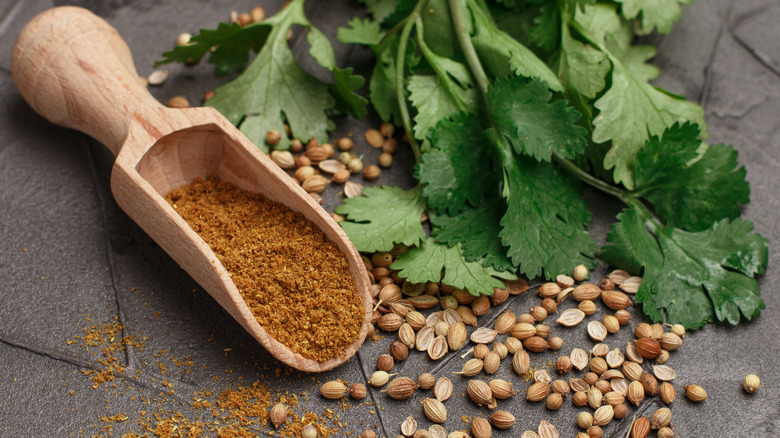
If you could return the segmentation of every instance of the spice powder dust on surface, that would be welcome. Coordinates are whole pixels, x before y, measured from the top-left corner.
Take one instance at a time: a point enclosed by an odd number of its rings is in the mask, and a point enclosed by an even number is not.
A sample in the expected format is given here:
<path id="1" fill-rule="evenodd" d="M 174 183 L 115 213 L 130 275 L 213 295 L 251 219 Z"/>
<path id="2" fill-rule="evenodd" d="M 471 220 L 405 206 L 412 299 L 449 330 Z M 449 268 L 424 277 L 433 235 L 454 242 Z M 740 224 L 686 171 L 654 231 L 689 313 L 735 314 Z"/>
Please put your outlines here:
<path id="1" fill-rule="evenodd" d="M 359 337 L 364 317 L 363 308 L 345 257 L 323 232 L 302 215 L 279 203 L 269 200 L 258 194 L 244 191 L 212 175 L 205 180 L 199 177 L 193 183 L 171 191 L 165 198 L 213 250 L 229 274 L 252 313 L 268 334 L 302 356 L 319 362 L 339 356 Z"/>

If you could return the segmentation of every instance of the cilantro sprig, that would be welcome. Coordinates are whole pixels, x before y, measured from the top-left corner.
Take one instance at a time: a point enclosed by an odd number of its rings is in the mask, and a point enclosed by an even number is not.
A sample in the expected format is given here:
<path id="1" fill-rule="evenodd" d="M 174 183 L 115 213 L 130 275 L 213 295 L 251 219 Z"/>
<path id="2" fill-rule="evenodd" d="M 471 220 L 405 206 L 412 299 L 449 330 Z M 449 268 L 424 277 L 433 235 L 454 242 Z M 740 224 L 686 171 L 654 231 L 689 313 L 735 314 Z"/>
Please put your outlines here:
<path id="1" fill-rule="evenodd" d="M 285 148 L 292 138 L 327 140 L 327 130 L 331 123 L 327 114 L 335 108 L 361 118 L 366 114 L 366 99 L 354 92 L 366 81 L 360 76 L 354 75 L 352 68 L 341 69 L 336 64 L 332 47 L 327 37 L 308 20 L 303 11 L 304 0 L 293 0 L 275 15 L 261 22 L 242 26 L 237 23 L 230 25 L 222 23 L 214 30 L 203 29 L 191 38 L 191 44 L 177 47 L 163 54 L 163 58 L 158 64 L 173 62 L 199 62 L 207 53 L 218 74 L 227 74 L 234 70 L 244 70 L 241 75 L 215 90 L 216 95 L 205 104 L 214 107 L 233 123 L 258 147 L 267 152 L 265 137 L 269 129 L 282 133 L 282 139 L 277 148 Z M 324 83 L 306 71 L 297 63 L 286 38 L 294 25 L 304 27 L 310 48 L 308 54 L 321 66 L 332 72 L 334 84 Z M 257 51 L 257 55 L 244 71 L 251 51 Z M 284 127 L 286 122 L 292 135 L 287 137 Z"/>
<path id="2" fill-rule="evenodd" d="M 756 317 L 763 306 L 756 277 L 766 271 L 768 242 L 753 230 L 752 223 L 740 219 L 741 207 L 750 201 L 745 169 L 737 164 L 737 153 L 731 146 L 703 144 L 707 134 L 702 107 L 650 84 L 659 71 L 646 61 L 656 53 L 653 47 L 634 44 L 634 19 L 641 21 L 641 32 L 668 32 L 681 14 L 678 0 L 654 4 L 625 0 L 597 3 L 593 0 L 527 1 L 435 0 L 402 1 L 364 0 L 373 19 L 355 19 L 339 32 L 339 40 L 370 46 L 378 59 L 369 84 L 371 103 L 383 119 L 404 125 L 417 161 L 415 176 L 421 184 L 404 195 L 414 199 L 403 218 L 375 207 L 397 203 L 400 195 L 389 188 L 368 192 L 370 201 L 351 198 L 337 211 L 348 214 L 343 226 L 360 250 L 372 251 L 399 243 L 416 245 L 392 266 L 410 282 L 439 281 L 477 293 L 490 293 L 493 279 L 516 272 L 550 278 L 583 263 L 592 267 L 599 248 L 587 231 L 591 216 L 581 194 L 583 182 L 619 199 L 627 206 L 612 226 L 599 256 L 607 263 L 644 277 L 636 299 L 650 319 L 683 324 L 692 330 L 712 321 L 737 322 Z M 419 227 L 419 214 L 424 210 L 431 216 L 431 237 L 425 239 Z"/>

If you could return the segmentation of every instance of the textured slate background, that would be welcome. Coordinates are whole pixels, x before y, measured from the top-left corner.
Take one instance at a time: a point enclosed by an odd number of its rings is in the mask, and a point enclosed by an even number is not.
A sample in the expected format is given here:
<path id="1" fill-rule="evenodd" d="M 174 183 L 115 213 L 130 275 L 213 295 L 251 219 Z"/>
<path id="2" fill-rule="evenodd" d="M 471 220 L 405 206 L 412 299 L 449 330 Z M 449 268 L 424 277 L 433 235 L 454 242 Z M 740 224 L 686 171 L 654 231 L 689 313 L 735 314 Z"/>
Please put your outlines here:
<path id="1" fill-rule="evenodd" d="M 129 420 L 112 425 L 114 437 L 137 429 L 141 411 L 182 410 L 189 419 L 200 413 L 187 408 L 196 390 L 219 390 L 235 383 L 250 383 L 281 366 L 258 345 L 116 206 L 109 189 L 110 153 L 85 135 L 51 125 L 33 113 L 18 94 L 9 76 L 10 49 L 22 25 L 35 15 L 56 3 L 49 0 L 0 0 L 0 369 L 0 437 L 105 435 L 103 415 L 125 414 Z M 751 181 L 752 202 L 744 214 L 770 242 L 770 270 L 760 281 L 767 308 L 756 321 L 737 327 L 710 325 L 689 337 L 669 363 L 677 372 L 678 399 L 671 408 L 678 436 L 780 436 L 779 333 L 776 259 L 778 248 L 780 102 L 780 4 L 775 0 L 701 0 L 684 10 L 683 20 L 668 37 L 654 38 L 660 49 L 655 62 L 664 72 L 656 83 L 705 106 L 712 142 L 734 143 Z M 141 76 L 152 72 L 152 64 L 180 32 L 214 26 L 232 10 L 247 11 L 257 3 L 251 1 L 87 0 L 61 3 L 84 5 L 107 19 L 128 41 Z M 94 351 L 66 343 L 92 324 L 111 322 L 116 318 L 124 324 L 126 335 L 146 337 L 144 349 L 130 349 L 119 357 L 130 376 L 92 390 L 92 382 L 82 371 L 101 368 Z M 296 393 L 308 390 L 312 395 L 295 410 L 341 409 L 316 395 L 317 380 L 340 377 L 352 382 L 365 381 L 374 369 L 375 358 L 384 351 L 394 336 L 386 336 L 375 344 L 370 342 L 346 365 L 322 376 L 292 375 L 282 379 L 263 377 L 264 385 Z M 396 402 L 371 389 L 368 400 L 377 401 L 377 408 L 356 403 L 342 418 L 348 431 L 359 433 L 368 425 L 378 425 L 378 436 L 396 436 L 406 415 L 414 415 L 423 426 L 431 424 L 421 414 L 422 393 L 407 402 Z M 567 400 L 561 410 L 552 414 L 540 404 L 529 404 L 521 395 L 499 406 L 516 414 L 518 426 L 494 436 L 518 436 L 524 429 L 534 429 L 542 417 L 556 424 L 564 436 L 574 436 L 576 411 Z M 168 83 L 152 91 L 162 101 L 181 93 L 194 102 L 223 80 L 213 77 L 210 66 L 174 67 Z M 307 12 L 316 25 L 331 37 L 359 8 L 351 2 L 309 2 Z M 462 361 L 454 354 L 435 364 L 417 354 L 393 371 L 415 378 L 425 369 L 442 376 L 460 368 Z M 586 192 L 595 216 L 592 232 L 600 240 L 621 206 L 597 193 Z M 459 416 L 486 414 L 462 397 L 458 378 L 454 397 L 446 403 L 450 414 L 447 430 L 466 429 Z M 391 172 L 385 172 L 378 182 L 411 186 L 409 152 L 400 151 Z M 368 66 L 372 56 L 368 52 L 335 44 L 339 62 Z M 708 390 L 710 398 L 698 407 L 681 397 L 681 385 L 697 382 Z M 480 321 L 489 325 L 504 307 L 523 312 L 537 301 L 531 294 L 513 299 Z M 741 378 L 750 371 L 761 376 L 763 385 L 758 393 L 748 397 L 740 388 Z M 375 118 L 360 122 L 341 117 L 336 136 L 377 125 Z M 583 330 L 564 331 L 565 351 L 590 345 Z M 605 437 L 624 436 L 629 420 L 609 425 Z M 510 379 L 523 391 L 528 383 L 518 381 L 505 360 L 498 375 Z M 161 381 L 173 382 L 174 390 L 160 405 L 147 403 L 166 389 Z M 191 373 L 170 365 L 169 356 L 192 359 Z M 614 346 L 624 346 L 629 334 L 626 330 L 608 340 Z M 326 197 L 329 210 L 338 204 L 338 190 L 330 188 Z M 269 14 L 277 11 L 280 1 L 264 1 Z M 297 53 L 305 51 L 305 43 L 296 39 L 292 44 Z M 374 162 L 377 152 L 365 147 L 366 161 Z M 554 353 L 546 353 L 536 365 L 555 359 Z M 168 363 L 168 376 L 160 373 L 159 363 Z M 593 277 L 600 279 L 607 270 L 602 267 Z"/>

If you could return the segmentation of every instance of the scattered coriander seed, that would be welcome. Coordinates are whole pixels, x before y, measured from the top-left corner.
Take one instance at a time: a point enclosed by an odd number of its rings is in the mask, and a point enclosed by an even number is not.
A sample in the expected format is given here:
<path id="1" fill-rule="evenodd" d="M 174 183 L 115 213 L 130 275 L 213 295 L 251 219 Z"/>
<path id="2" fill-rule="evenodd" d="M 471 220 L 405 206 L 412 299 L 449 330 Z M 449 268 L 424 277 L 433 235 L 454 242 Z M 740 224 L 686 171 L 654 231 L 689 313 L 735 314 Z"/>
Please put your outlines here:
<path id="1" fill-rule="evenodd" d="M 760 385 L 760 380 L 758 376 L 754 374 L 749 374 L 743 379 L 742 384 L 745 391 L 750 394 L 755 393 L 759 389 Z"/>
<path id="2" fill-rule="evenodd" d="M 418 388 L 418 384 L 408 377 L 398 377 L 388 384 L 384 391 L 387 395 L 396 400 L 405 400 L 413 396 Z"/>
<path id="3" fill-rule="evenodd" d="M 275 429 L 278 429 L 282 424 L 286 422 L 287 412 L 287 407 L 282 403 L 278 403 L 274 405 L 269 414 L 269 418 Z"/>
<path id="4" fill-rule="evenodd" d="M 238 18 L 238 23 L 242 26 L 246 26 L 250 24 L 252 24 L 253 21 L 251 15 L 248 13 L 241 13 Z"/>
<path id="5" fill-rule="evenodd" d="M 695 385 L 687 385 L 683 387 L 687 398 L 692 401 L 698 403 L 702 402 L 707 399 L 707 394 L 705 390 L 701 386 Z"/>
<path id="6" fill-rule="evenodd" d="M 277 130 L 270 130 L 266 133 L 266 137 L 265 140 L 267 144 L 273 146 L 277 144 L 281 141 L 281 133 Z"/>
<path id="7" fill-rule="evenodd" d="M 190 44 L 190 39 L 191 41 L 192 36 L 189 32 L 184 32 L 179 34 L 176 40 L 176 46 L 186 46 Z"/>
<path id="8" fill-rule="evenodd" d="M 445 423 L 447 416 L 447 411 L 444 405 L 438 400 L 430 398 L 423 399 L 423 411 L 426 417 L 430 420 L 435 423 Z"/>
<path id="9" fill-rule="evenodd" d="M 659 397 L 664 403 L 668 405 L 673 403 L 676 397 L 676 393 L 673 386 L 667 382 L 663 382 L 659 388 Z"/>
<path id="10" fill-rule="evenodd" d="M 333 174 L 332 178 L 332 182 L 336 183 L 337 184 L 342 184 L 348 181 L 350 176 L 350 171 L 346 169 L 342 169 Z"/>
<path id="11" fill-rule="evenodd" d="M 546 401 L 546 405 L 547 409 L 553 411 L 558 410 L 561 406 L 563 402 L 563 398 L 561 394 L 553 392 L 548 395 Z"/>
<path id="12" fill-rule="evenodd" d="M 382 152 L 384 153 L 381 153 L 378 159 L 378 163 L 380 167 L 387 168 L 391 166 L 393 161 L 393 157 L 390 153 L 386 152 Z"/>
<path id="13" fill-rule="evenodd" d="M 577 265 L 574 269 L 572 276 L 573 277 L 575 281 L 579 282 L 583 281 L 587 279 L 589 275 L 589 272 L 587 268 L 584 264 Z"/>
<path id="14" fill-rule="evenodd" d="M 358 400 L 365 398 L 367 394 L 367 390 L 365 385 L 361 383 L 354 383 L 349 389 L 349 393 L 351 398 Z"/>
<path id="15" fill-rule="evenodd" d="M 302 438 L 317 438 L 318 434 L 316 427 L 311 424 L 307 424 L 302 428 L 301 433 Z"/>
<path id="16" fill-rule="evenodd" d="M 576 420 L 578 427 L 583 429 L 587 429 L 593 425 L 593 418 L 592 414 L 586 411 L 581 411 L 577 416 Z"/>
<path id="17" fill-rule="evenodd" d="M 553 336 L 555 337 L 550 338 L 547 342 L 548 347 L 550 350 L 557 351 L 561 349 L 563 345 L 563 339 L 557 336 Z"/>
<path id="18" fill-rule="evenodd" d="M 365 139 L 368 145 L 375 148 L 381 148 L 384 141 L 384 137 L 380 131 L 376 129 L 368 129 L 365 134 Z"/>
<path id="19" fill-rule="evenodd" d="M 169 70 L 155 70 L 147 77 L 147 81 L 149 85 L 154 86 L 160 85 L 164 83 L 167 79 L 169 75 Z"/>
<path id="20" fill-rule="evenodd" d="M 436 382 L 436 377 L 430 373 L 426 372 L 418 375 L 417 383 L 420 389 L 427 390 L 432 388 Z"/>
<path id="21" fill-rule="evenodd" d="M 344 137 L 339 139 L 336 143 L 337 146 L 340 151 L 349 151 L 353 149 L 354 145 L 353 141 L 348 137 Z"/>
<path id="22" fill-rule="evenodd" d="M 490 423 L 485 418 L 481 417 L 473 417 L 470 429 L 471 433 L 474 438 L 490 438 L 492 434 L 492 429 Z"/>
<path id="23" fill-rule="evenodd" d="M 363 174 L 364 178 L 370 181 L 376 180 L 379 176 L 381 172 L 380 168 L 378 166 L 374 165 L 369 165 L 364 169 Z"/>
<path id="24" fill-rule="evenodd" d="M 257 7 L 252 8 L 250 12 L 250 17 L 251 15 L 252 22 L 257 23 L 262 22 L 265 18 L 266 14 L 264 8 L 260 6 L 255 6 Z"/>
<path id="25" fill-rule="evenodd" d="M 329 399 L 338 399 L 342 397 L 346 394 L 348 389 L 342 382 L 338 381 L 329 381 L 322 385 L 320 389 L 321 394 L 325 397 Z"/>
<path id="26" fill-rule="evenodd" d="M 418 426 L 417 422 L 412 416 L 408 416 L 401 426 L 401 432 L 403 436 L 408 437 L 412 437 L 417 430 Z"/>
<path id="27" fill-rule="evenodd" d="M 394 154 L 396 151 L 397 147 L 397 143 L 395 139 L 389 138 L 385 140 L 384 141 L 381 149 L 385 153 Z"/>
<path id="28" fill-rule="evenodd" d="M 185 97 L 181 96 L 173 96 L 166 104 L 166 106 L 170 108 L 186 108 L 190 107 L 190 103 L 189 102 Z"/>
<path id="29" fill-rule="evenodd" d="M 498 429 L 503 430 L 511 428 L 515 424 L 516 420 L 513 414 L 507 411 L 501 410 L 495 412 L 489 416 L 490 421 L 495 428 Z"/>
<path id="30" fill-rule="evenodd" d="M 583 300 L 578 304 L 577 308 L 583 312 L 586 316 L 589 316 L 595 313 L 597 309 L 594 302 L 591 300 Z"/>
<path id="31" fill-rule="evenodd" d="M 350 160 L 347 164 L 348 169 L 352 172 L 350 173 L 356 174 L 362 171 L 363 169 L 363 163 L 361 159 L 356 157 Z"/>
<path id="32" fill-rule="evenodd" d="M 385 122 L 380 125 L 380 130 L 379 130 L 383 136 L 388 137 L 392 137 L 394 133 L 395 127 L 392 123 L 388 122 Z"/>
<path id="33" fill-rule="evenodd" d="M 671 421 L 671 412 L 669 408 L 664 407 L 657 410 L 652 414 L 650 421 L 651 425 L 651 429 L 660 429 L 661 427 L 665 427 L 669 425 Z"/>
<path id="34" fill-rule="evenodd" d="M 686 332 L 685 327 L 681 324 L 674 324 L 673 326 L 672 324 L 670 331 L 676 335 L 680 337 L 684 337 Z"/>

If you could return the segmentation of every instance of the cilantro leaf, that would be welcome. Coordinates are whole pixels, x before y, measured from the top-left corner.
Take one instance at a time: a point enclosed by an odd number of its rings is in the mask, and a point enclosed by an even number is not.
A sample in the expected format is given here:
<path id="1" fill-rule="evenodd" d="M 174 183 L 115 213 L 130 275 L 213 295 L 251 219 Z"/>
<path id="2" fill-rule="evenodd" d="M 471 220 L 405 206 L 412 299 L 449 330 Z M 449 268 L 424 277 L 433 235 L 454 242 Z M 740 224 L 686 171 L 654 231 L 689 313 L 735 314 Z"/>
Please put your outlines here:
<path id="1" fill-rule="evenodd" d="M 587 144 L 585 138 L 586 130 L 575 124 L 581 116 L 576 110 L 567 106 L 567 102 L 562 99 L 550 103 L 552 95 L 546 84 L 536 79 L 528 80 L 517 77 L 510 79 L 498 79 L 487 91 L 488 109 L 497 128 L 509 141 L 517 153 L 530 155 L 539 161 L 550 161 L 553 153 L 563 158 L 571 158 L 583 152 Z"/>
<path id="2" fill-rule="evenodd" d="M 561 39 L 561 48 L 558 68 L 558 72 L 569 90 L 573 90 L 588 98 L 594 98 L 606 86 L 605 77 L 611 68 L 611 64 L 604 53 L 587 44 L 577 41 L 571 37 L 568 26 L 564 26 Z"/>
<path id="3" fill-rule="evenodd" d="M 476 208 L 467 208 L 457 216 L 439 215 L 430 216 L 434 226 L 433 235 L 438 241 L 452 246 L 460 243 L 463 256 L 468 261 L 483 260 L 484 264 L 499 271 L 512 270 L 514 266 L 507 256 L 507 249 L 502 243 L 498 236 L 501 228 L 500 221 L 506 210 L 506 205 L 499 199 L 487 199 Z"/>
<path id="4" fill-rule="evenodd" d="M 573 12 L 577 9 L 584 9 L 586 6 L 595 4 L 596 0 L 564 0 L 565 5 L 568 10 Z"/>
<path id="5" fill-rule="evenodd" d="M 612 141 L 612 146 L 604 160 L 606 169 L 615 168 L 614 178 L 617 182 L 621 182 L 628 188 L 633 188 L 632 164 L 638 152 L 650 135 L 660 135 L 666 127 L 681 121 L 690 121 L 704 126 L 704 110 L 696 104 L 658 89 L 646 82 L 640 82 L 616 58 L 611 57 L 613 68 L 611 76 L 612 84 L 609 89 L 594 105 L 600 112 L 593 121 L 594 127 L 592 138 L 596 142 Z"/>
<path id="6" fill-rule="evenodd" d="M 332 48 L 326 36 L 310 24 L 303 11 L 303 0 L 294 0 L 287 7 L 261 23 L 245 26 L 220 24 L 216 31 L 203 31 L 193 39 L 196 43 L 167 53 L 168 57 L 164 62 L 187 59 L 199 60 L 212 46 L 217 46 L 209 60 L 226 72 L 233 68 L 244 68 L 250 49 L 259 49 L 258 55 L 239 77 L 215 90 L 216 95 L 206 103 L 217 109 L 234 124 L 259 148 L 266 151 L 265 136 L 270 129 L 285 133 L 284 124 L 287 122 L 293 137 L 304 139 L 316 138 L 324 142 L 327 138 L 327 129 L 330 123 L 326 113 L 335 106 L 358 117 L 366 113 L 366 100 L 353 91 L 362 84 L 363 78 L 352 74 L 352 69 L 337 69 Z M 311 47 L 309 53 L 319 64 L 333 72 L 336 84 L 331 86 L 315 78 L 300 67 L 287 44 L 287 33 L 294 24 L 307 28 L 307 39 Z M 278 148 L 288 145 L 290 139 L 284 134 Z"/>
<path id="7" fill-rule="evenodd" d="M 199 62 L 205 54 L 210 53 L 209 62 L 215 65 L 215 72 L 220 75 L 228 74 L 234 70 L 243 70 L 249 59 L 249 51 L 258 51 L 264 45 L 272 27 L 264 22 L 243 26 L 237 23 L 229 24 L 220 22 L 216 30 L 201 29 L 199 33 L 191 37 L 190 44 L 176 47 L 169 51 L 163 53 L 163 59 L 154 64 L 159 65 L 174 62 Z"/>
<path id="8" fill-rule="evenodd" d="M 472 41 L 480 56 L 480 59 L 488 70 L 496 77 L 503 78 L 514 74 L 522 76 L 537 78 L 546 82 L 550 88 L 556 91 L 560 91 L 564 88 L 553 71 L 529 49 L 496 26 L 489 14 L 474 0 L 468 0 L 467 5 L 472 14 L 474 22 L 474 33 Z"/>
<path id="9" fill-rule="evenodd" d="M 424 139 L 430 129 L 440 121 L 449 117 L 459 111 L 463 111 L 474 106 L 477 98 L 476 91 L 471 87 L 471 77 L 468 68 L 460 63 L 438 55 L 429 48 L 423 38 L 418 33 L 418 42 L 421 52 L 437 75 L 412 75 L 409 79 L 407 87 L 409 91 L 409 100 L 417 110 L 414 127 L 415 138 Z"/>
<path id="10" fill-rule="evenodd" d="M 353 74 L 353 67 L 342 69 L 334 66 L 333 73 L 337 84 L 329 86 L 329 93 L 336 99 L 335 108 L 344 113 L 348 113 L 361 120 L 367 113 L 367 106 L 368 100 L 354 91 L 363 86 L 365 80 L 362 76 Z"/>
<path id="11" fill-rule="evenodd" d="M 417 177 L 423 185 L 423 193 L 429 205 L 442 211 L 457 213 L 465 209 L 468 202 L 473 206 L 478 205 L 487 194 L 497 186 L 498 181 L 489 174 L 485 175 L 485 169 L 491 168 L 490 146 L 483 134 L 479 120 L 472 115 L 458 113 L 450 120 L 444 120 L 431 130 L 430 136 L 433 150 L 422 154 L 417 173 Z"/>
<path id="12" fill-rule="evenodd" d="M 561 17 L 556 3 L 551 2 L 542 5 L 539 9 L 539 15 L 533 19 L 534 27 L 529 31 L 529 36 L 534 43 L 539 47 L 548 51 L 554 50 L 560 44 L 560 39 Z"/>
<path id="13" fill-rule="evenodd" d="M 679 21 L 682 15 L 682 11 L 679 3 L 691 4 L 693 0 L 615 0 L 621 4 L 621 14 L 628 20 L 634 20 L 641 12 L 641 17 L 642 29 L 645 34 L 651 33 L 655 27 L 659 33 L 668 34 L 671 30 L 674 23 Z"/>
<path id="14" fill-rule="evenodd" d="M 396 261 L 391 265 L 391 269 L 398 270 L 399 276 L 413 283 L 436 282 L 440 281 L 445 284 L 460 289 L 466 289 L 471 295 L 492 295 L 495 287 L 504 288 L 504 283 L 500 279 L 512 280 L 517 278 L 514 274 L 507 272 L 499 272 L 485 266 L 480 262 L 474 262 L 466 261 L 459 246 L 452 247 L 439 243 L 433 238 L 428 238 L 419 246 L 399 255 Z"/>
<path id="15" fill-rule="evenodd" d="M 395 88 L 395 57 L 398 47 L 398 38 L 394 36 L 389 38 L 386 42 L 374 52 L 377 60 L 374 66 L 369 86 L 370 96 L 370 100 L 373 106 L 383 121 L 391 121 L 397 125 L 401 125 L 402 121 Z"/>
<path id="16" fill-rule="evenodd" d="M 340 27 L 337 32 L 337 39 L 341 42 L 347 44 L 358 44 L 367 45 L 371 47 L 375 47 L 379 45 L 384 35 L 378 22 L 367 19 L 362 19 L 355 17 L 348 22 L 348 27 Z"/>
<path id="17" fill-rule="evenodd" d="M 362 190 L 364 196 L 345 199 L 344 204 L 336 208 L 335 212 L 346 216 L 349 221 L 343 221 L 339 223 L 359 251 L 368 252 L 387 251 L 391 250 L 396 242 L 410 246 L 418 244 L 426 236 L 421 223 L 422 214 L 425 209 L 425 203 L 419 187 L 406 191 L 396 187 L 383 186 L 385 187 L 368 187 Z"/>
<path id="18" fill-rule="evenodd" d="M 645 312 L 655 321 L 662 321 L 664 311 L 668 322 L 682 324 L 691 329 L 700 327 L 712 319 L 737 324 L 741 318 L 750 319 L 756 317 L 765 306 L 759 295 L 758 283 L 754 277 L 765 272 L 768 256 L 767 241 L 757 233 L 751 233 L 754 225 L 748 221 L 723 219 L 704 231 L 690 232 L 654 225 L 654 237 L 644 223 L 641 213 L 634 209 L 625 211 L 619 215 L 620 222 L 613 225 L 608 236 L 609 245 L 604 248 L 601 258 L 616 267 L 625 261 L 635 269 L 637 260 L 644 259 L 644 275 L 636 300 L 643 303 Z"/>
<path id="19" fill-rule="evenodd" d="M 611 225 L 606 239 L 609 244 L 603 247 L 599 255 L 599 259 L 612 266 L 619 267 L 634 275 L 643 275 L 642 285 L 636 295 L 636 302 L 642 304 L 644 313 L 654 321 L 659 322 L 664 320 L 663 310 L 654 304 L 652 287 L 659 274 L 664 262 L 663 255 L 659 246 L 653 235 L 645 227 L 643 214 L 638 210 L 633 208 L 624 210 L 617 216 L 618 221 Z M 712 320 L 712 313 L 710 309 L 698 305 L 690 309 L 697 309 L 698 313 L 691 312 L 690 319 L 706 322 Z M 686 299 L 697 295 L 697 291 L 684 297 Z M 681 300 L 680 305 L 687 305 Z M 696 299 L 701 300 L 700 295 Z M 685 327 L 691 328 L 691 324 Z"/>
<path id="20" fill-rule="evenodd" d="M 530 278 L 543 274 L 548 278 L 553 278 L 558 274 L 570 272 L 579 264 L 592 266 L 596 250 L 596 244 L 583 227 L 590 222 L 591 216 L 580 194 L 578 187 L 556 170 L 551 163 L 537 163 L 526 157 L 516 156 L 513 166 L 504 168 L 504 186 L 503 195 L 507 202 L 507 210 L 501 221 L 502 230 L 499 235 L 503 244 L 509 247 L 508 255 L 515 265 L 520 265 L 520 270 Z"/>
<path id="21" fill-rule="evenodd" d="M 468 107 L 473 105 L 476 97 L 473 89 L 465 90 L 454 84 L 450 84 L 450 88 L 454 90 L 462 104 L 455 100 L 445 87 L 444 80 L 440 76 L 427 75 L 412 75 L 407 86 L 409 93 L 409 100 L 417 110 L 414 120 L 415 137 L 422 140 L 436 124 L 461 110 L 461 106 Z"/>
<path id="22" fill-rule="evenodd" d="M 697 231 L 710 228 L 711 224 L 720 219 L 740 217 L 740 204 L 748 204 L 750 191 L 744 167 L 737 168 L 737 152 L 730 147 L 722 145 L 712 146 L 703 145 L 698 138 L 699 131 L 697 126 L 686 123 L 682 125 L 676 124 L 666 130 L 661 138 L 653 136 L 638 154 L 635 165 L 636 185 L 635 196 L 645 197 L 653 204 L 656 213 L 667 225 Z M 699 153 L 703 146 L 703 154 Z"/>
<path id="23" fill-rule="evenodd" d="M 659 135 L 668 127 L 677 122 L 691 121 L 702 127 L 702 136 L 706 138 L 706 127 L 703 108 L 680 97 L 656 88 L 647 82 L 658 71 L 645 63 L 646 57 L 655 51 L 630 46 L 631 30 L 616 17 L 614 5 L 598 4 L 584 8 L 585 12 L 578 12 L 575 19 L 579 31 L 601 51 L 605 53 L 612 65 L 611 86 L 593 105 L 601 112 L 593 119 L 592 141 L 599 143 L 611 142 L 612 146 L 604 158 L 604 168 L 614 170 L 614 180 L 630 189 L 634 188 L 633 163 L 637 153 L 652 135 Z"/>

